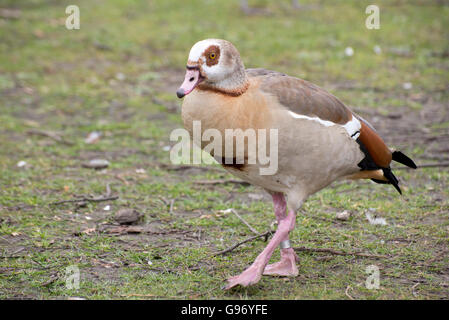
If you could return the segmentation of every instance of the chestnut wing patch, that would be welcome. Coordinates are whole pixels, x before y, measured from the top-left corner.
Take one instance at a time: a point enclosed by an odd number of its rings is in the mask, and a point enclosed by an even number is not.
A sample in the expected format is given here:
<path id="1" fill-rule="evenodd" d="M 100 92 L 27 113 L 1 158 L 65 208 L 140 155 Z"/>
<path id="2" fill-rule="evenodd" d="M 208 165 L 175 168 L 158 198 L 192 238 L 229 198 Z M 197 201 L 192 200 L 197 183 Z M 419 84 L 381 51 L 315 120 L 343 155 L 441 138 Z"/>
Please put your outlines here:
<path id="1" fill-rule="evenodd" d="M 361 125 L 359 140 L 364 146 L 371 157 L 374 163 L 381 168 L 388 168 L 392 159 L 392 153 L 386 145 L 380 136 L 362 119 L 360 119 Z"/>

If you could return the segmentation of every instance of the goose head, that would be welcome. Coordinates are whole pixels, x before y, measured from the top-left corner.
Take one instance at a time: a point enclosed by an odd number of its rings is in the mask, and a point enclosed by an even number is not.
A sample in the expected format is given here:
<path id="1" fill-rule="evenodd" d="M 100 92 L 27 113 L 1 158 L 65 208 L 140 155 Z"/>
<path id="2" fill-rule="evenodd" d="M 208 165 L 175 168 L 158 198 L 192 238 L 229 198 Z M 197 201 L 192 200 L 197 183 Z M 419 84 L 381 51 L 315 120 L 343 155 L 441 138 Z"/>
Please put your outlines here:
<path id="1" fill-rule="evenodd" d="M 194 44 L 190 51 L 186 67 L 186 72 L 184 81 L 177 91 L 177 97 L 182 98 L 190 93 L 197 87 L 204 90 L 210 90 L 235 96 L 245 92 L 248 86 L 248 80 L 246 74 L 244 65 L 237 50 L 231 42 L 219 39 L 205 39 Z"/>

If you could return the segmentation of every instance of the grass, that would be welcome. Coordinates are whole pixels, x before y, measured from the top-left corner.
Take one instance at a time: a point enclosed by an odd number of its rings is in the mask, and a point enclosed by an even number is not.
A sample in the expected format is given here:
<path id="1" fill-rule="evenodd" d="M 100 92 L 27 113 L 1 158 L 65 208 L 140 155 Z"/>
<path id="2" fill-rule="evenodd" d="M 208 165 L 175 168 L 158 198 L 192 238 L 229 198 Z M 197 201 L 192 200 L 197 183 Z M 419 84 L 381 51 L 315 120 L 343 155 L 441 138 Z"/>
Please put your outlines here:
<path id="1" fill-rule="evenodd" d="M 448 6 L 424 1 L 381 1 L 381 30 L 369 30 L 364 27 L 366 1 L 300 1 L 310 6 L 299 11 L 292 10 L 289 2 L 249 1 L 270 9 L 270 16 L 246 16 L 239 10 L 238 1 L 136 1 L 114 0 L 77 1 L 81 11 L 81 30 L 65 30 L 65 7 L 74 1 L 4 0 L 1 7 L 19 9 L 21 14 L 18 19 L 0 17 L 0 298 L 54 299 L 75 296 L 91 299 L 187 298 L 198 299 L 349 299 L 348 295 L 357 299 L 443 299 L 449 297 L 448 269 L 449 219 L 449 171 L 445 168 L 426 168 L 415 171 L 398 171 L 405 196 L 397 196 L 392 187 L 363 182 L 339 182 L 311 197 L 298 214 L 297 225 L 291 237 L 293 245 L 385 255 L 389 258 L 367 258 L 300 252 L 299 277 L 286 279 L 265 277 L 254 287 L 227 292 L 220 290 L 225 278 L 243 271 L 266 245 L 262 240 L 250 242 L 223 256 L 211 255 L 253 234 L 231 213 L 219 214 L 220 210 L 234 208 L 259 232 L 268 230 L 274 218 L 269 198 L 260 188 L 235 185 L 198 185 L 197 180 L 231 178 L 221 170 L 171 170 L 163 165 L 169 162 L 169 154 L 163 147 L 174 144 L 168 140 L 171 130 L 182 127 L 175 91 L 183 79 L 183 70 L 189 49 L 198 40 L 211 37 L 228 39 L 237 46 L 247 67 L 266 67 L 307 79 L 329 90 L 372 122 L 384 136 L 389 145 L 404 151 L 421 163 L 447 160 L 448 126 Z M 124 207 L 136 209 L 144 214 L 143 225 L 150 228 L 150 233 L 119 236 L 101 232 L 117 210 Z M 107 183 L 118 200 L 77 206 L 73 204 L 49 205 L 53 202 L 83 195 L 105 195 Z M 370 291 L 365 287 L 366 267 L 376 265 L 380 271 L 380 289 Z M 79 267 L 81 279 L 79 289 L 67 289 L 66 284 L 66 266 Z M 83 168 L 82 163 L 94 158 L 105 158 L 111 163 L 108 169 L 99 171 Z M 56 132 L 70 143 L 66 144 L 28 132 L 37 129 Z M 371 226 L 364 217 L 367 211 L 387 219 L 387 226 Z M 103 137 L 95 144 L 83 143 L 90 131 L 102 131 Z M 335 213 L 348 209 L 353 216 L 346 222 L 335 220 Z M 343 52 L 348 45 L 354 49 L 354 56 L 346 57 Z M 412 82 L 412 90 L 403 89 L 403 82 Z M 381 46 L 382 53 L 376 54 L 372 48 Z M 18 161 L 26 161 L 26 167 L 17 167 Z M 82 232 L 93 227 L 97 230 L 88 234 Z"/>

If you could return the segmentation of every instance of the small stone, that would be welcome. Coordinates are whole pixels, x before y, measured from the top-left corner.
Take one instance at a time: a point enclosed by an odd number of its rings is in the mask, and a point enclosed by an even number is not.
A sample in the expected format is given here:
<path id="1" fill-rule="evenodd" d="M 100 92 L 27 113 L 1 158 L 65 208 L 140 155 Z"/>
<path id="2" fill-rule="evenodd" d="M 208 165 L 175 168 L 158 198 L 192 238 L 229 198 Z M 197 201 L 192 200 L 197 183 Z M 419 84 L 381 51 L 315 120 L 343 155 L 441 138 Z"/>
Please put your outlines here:
<path id="1" fill-rule="evenodd" d="M 346 48 L 345 49 L 345 55 L 349 57 L 354 55 L 354 51 L 352 47 L 348 47 Z"/>
<path id="2" fill-rule="evenodd" d="M 102 134 L 98 131 L 93 131 L 92 133 L 91 131 L 87 137 L 86 136 L 85 143 L 90 144 L 96 143 L 100 138 Z"/>
<path id="3" fill-rule="evenodd" d="M 115 221 L 122 225 L 125 224 L 133 224 L 139 221 L 143 214 L 134 209 L 125 208 L 117 211 L 114 217 Z"/>
<path id="4" fill-rule="evenodd" d="M 345 211 L 337 213 L 336 216 L 336 217 L 338 220 L 347 221 L 349 219 L 350 215 L 350 213 L 349 212 L 345 210 Z"/>
<path id="5" fill-rule="evenodd" d="M 83 202 L 79 202 L 76 207 L 79 208 L 86 208 L 88 204 L 86 201 L 81 201 Z"/>
<path id="6" fill-rule="evenodd" d="M 412 83 L 408 82 L 404 82 L 406 83 L 403 83 L 403 87 L 405 90 L 409 90 L 413 88 L 413 87 Z"/>
<path id="7" fill-rule="evenodd" d="M 124 74 L 120 72 L 115 75 L 115 76 L 117 80 L 122 81 L 126 79 L 126 78 L 125 74 Z"/>
<path id="8" fill-rule="evenodd" d="M 108 167 L 110 163 L 107 160 L 103 159 L 94 159 L 81 165 L 85 168 L 99 169 L 103 169 Z"/>
<path id="9" fill-rule="evenodd" d="M 376 45 L 375 45 L 373 49 L 376 54 L 381 54 L 382 52 L 382 50 L 380 46 Z"/>
<path id="10" fill-rule="evenodd" d="M 22 160 L 23 161 L 19 161 L 17 164 L 17 167 L 23 167 L 27 165 L 27 162 Z"/>

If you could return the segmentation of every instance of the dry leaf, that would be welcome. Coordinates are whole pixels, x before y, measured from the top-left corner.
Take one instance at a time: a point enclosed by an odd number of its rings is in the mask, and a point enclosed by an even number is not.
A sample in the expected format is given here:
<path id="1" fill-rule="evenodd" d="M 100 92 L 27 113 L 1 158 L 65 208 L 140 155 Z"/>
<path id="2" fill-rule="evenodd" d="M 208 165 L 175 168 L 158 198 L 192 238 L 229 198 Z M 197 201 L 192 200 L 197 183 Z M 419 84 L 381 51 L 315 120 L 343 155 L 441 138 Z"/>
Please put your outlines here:
<path id="1" fill-rule="evenodd" d="M 88 234 L 90 234 L 96 231 L 96 229 L 94 226 L 93 228 L 89 228 L 82 231 L 82 233 L 90 235 Z"/>

